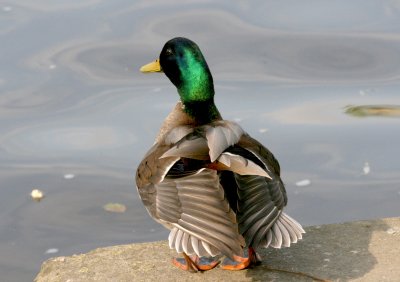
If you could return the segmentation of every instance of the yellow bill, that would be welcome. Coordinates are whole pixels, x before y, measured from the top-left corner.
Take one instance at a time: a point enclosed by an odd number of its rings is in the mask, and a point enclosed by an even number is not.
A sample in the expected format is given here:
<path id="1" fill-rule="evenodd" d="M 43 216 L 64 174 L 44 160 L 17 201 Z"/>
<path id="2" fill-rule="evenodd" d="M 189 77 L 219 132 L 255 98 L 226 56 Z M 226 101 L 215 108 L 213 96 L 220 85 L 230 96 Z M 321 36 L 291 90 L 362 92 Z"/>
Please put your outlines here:
<path id="1" fill-rule="evenodd" d="M 161 66 L 160 65 L 159 60 L 155 60 L 155 61 L 145 65 L 140 68 L 140 71 L 144 73 L 153 72 L 162 72 Z"/>

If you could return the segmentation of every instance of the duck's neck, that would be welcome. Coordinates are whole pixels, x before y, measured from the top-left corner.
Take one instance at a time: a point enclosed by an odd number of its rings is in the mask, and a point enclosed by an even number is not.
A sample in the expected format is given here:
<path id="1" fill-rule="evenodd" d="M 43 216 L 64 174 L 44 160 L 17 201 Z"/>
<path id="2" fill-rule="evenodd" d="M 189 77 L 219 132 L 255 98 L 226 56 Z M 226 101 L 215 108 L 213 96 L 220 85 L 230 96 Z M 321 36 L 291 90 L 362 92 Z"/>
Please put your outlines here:
<path id="1" fill-rule="evenodd" d="M 180 84 L 177 88 L 183 107 L 184 112 L 194 119 L 200 124 L 203 124 L 211 122 L 222 118 L 214 102 L 214 91 L 213 80 L 210 71 L 206 65 L 199 66 L 193 62 L 192 65 L 186 72 L 182 72 L 182 79 Z"/>
<path id="2" fill-rule="evenodd" d="M 196 123 L 200 125 L 209 123 L 213 121 L 222 119 L 222 118 L 212 98 L 208 100 L 202 101 L 181 101 L 182 103 L 182 110 L 192 118 L 196 121 Z"/>

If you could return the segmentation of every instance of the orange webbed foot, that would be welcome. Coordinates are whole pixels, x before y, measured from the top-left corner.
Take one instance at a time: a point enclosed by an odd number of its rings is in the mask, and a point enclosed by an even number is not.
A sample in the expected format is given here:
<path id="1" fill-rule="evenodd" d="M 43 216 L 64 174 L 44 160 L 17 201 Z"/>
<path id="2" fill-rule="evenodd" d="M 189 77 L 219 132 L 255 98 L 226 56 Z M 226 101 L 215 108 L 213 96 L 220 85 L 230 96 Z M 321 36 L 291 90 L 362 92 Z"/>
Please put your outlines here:
<path id="1" fill-rule="evenodd" d="M 216 260 L 212 258 L 193 256 L 189 256 L 184 253 L 183 254 L 184 258 L 174 258 L 172 261 L 173 264 L 179 268 L 190 272 L 205 271 L 210 270 L 216 267 L 220 262 L 219 260 Z"/>
<path id="2" fill-rule="evenodd" d="M 258 256 L 255 251 L 252 247 L 249 247 L 248 252 L 248 257 L 242 257 L 234 255 L 233 260 L 229 258 L 225 258 L 224 263 L 223 261 L 222 269 L 227 270 L 241 270 L 249 268 L 260 263 L 261 262 Z"/>

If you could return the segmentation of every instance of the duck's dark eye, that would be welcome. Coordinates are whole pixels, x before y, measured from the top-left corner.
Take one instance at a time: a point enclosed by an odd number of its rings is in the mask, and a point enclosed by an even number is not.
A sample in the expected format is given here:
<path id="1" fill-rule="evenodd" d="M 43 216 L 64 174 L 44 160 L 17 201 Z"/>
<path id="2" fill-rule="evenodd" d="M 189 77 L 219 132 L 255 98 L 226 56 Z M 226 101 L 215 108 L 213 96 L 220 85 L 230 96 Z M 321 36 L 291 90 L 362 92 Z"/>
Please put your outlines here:
<path id="1" fill-rule="evenodd" d="M 167 50 L 166 48 L 165 54 L 168 56 L 173 55 L 173 53 L 171 49 L 169 47 Z"/>

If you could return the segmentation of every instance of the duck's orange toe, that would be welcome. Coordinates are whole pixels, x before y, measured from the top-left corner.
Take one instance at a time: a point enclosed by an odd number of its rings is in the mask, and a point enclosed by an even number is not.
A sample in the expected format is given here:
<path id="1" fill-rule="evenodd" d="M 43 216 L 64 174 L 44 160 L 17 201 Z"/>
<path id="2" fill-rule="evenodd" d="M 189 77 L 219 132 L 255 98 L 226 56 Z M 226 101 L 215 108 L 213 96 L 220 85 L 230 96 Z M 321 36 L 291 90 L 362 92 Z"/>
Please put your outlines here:
<path id="1" fill-rule="evenodd" d="M 258 264 L 261 262 L 258 257 L 257 253 L 255 251 L 252 247 L 249 247 L 248 252 L 248 257 L 233 256 L 233 260 L 229 258 L 225 258 L 222 264 L 221 268 L 225 270 L 243 270 Z"/>

